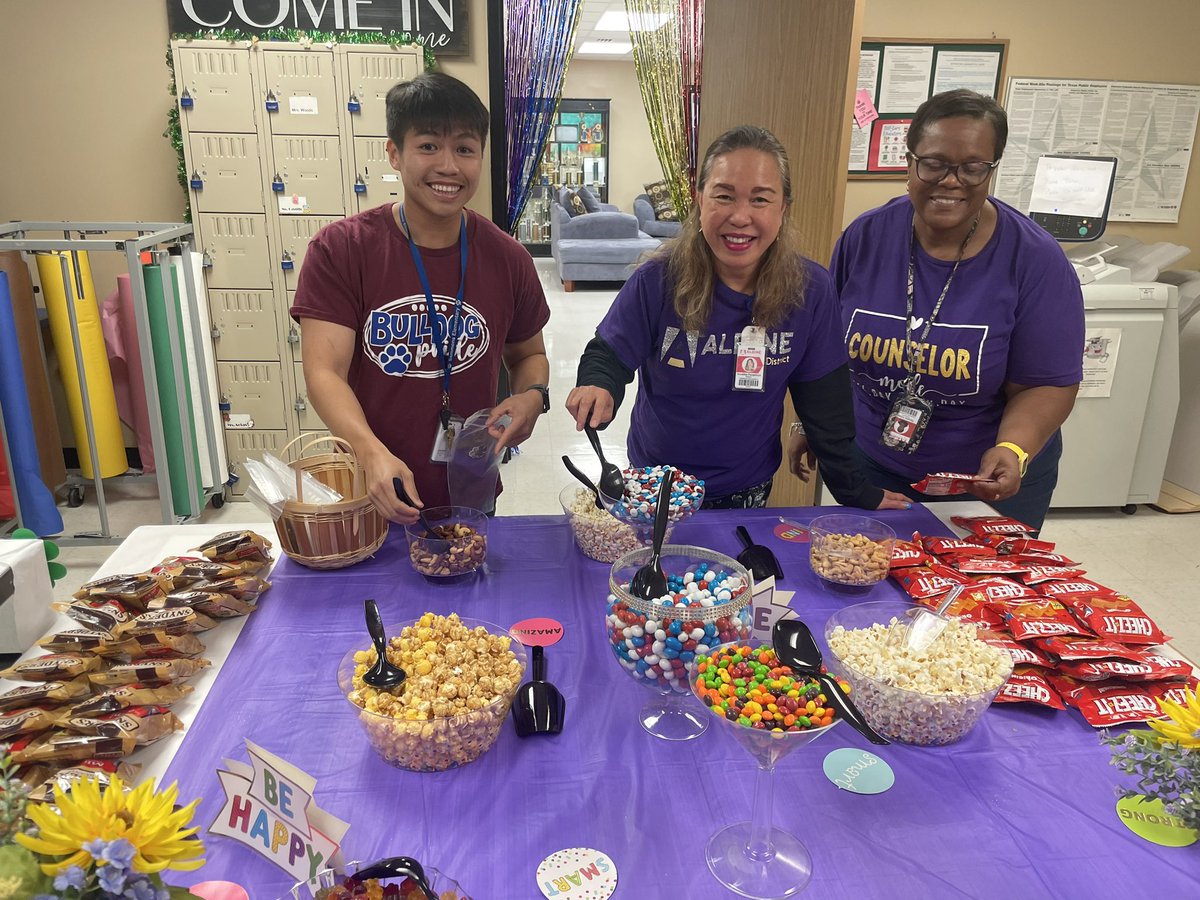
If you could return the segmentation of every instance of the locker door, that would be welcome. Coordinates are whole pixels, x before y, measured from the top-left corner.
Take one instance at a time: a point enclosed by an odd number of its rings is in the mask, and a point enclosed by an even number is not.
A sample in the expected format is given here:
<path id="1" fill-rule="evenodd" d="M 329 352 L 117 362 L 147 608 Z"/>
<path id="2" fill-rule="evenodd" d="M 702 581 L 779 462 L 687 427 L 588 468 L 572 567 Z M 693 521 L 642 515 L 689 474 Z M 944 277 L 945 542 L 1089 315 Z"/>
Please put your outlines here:
<path id="1" fill-rule="evenodd" d="M 198 175 L 202 184 L 202 189 L 190 188 L 193 205 L 198 212 L 263 212 L 262 183 L 259 161 L 258 141 L 255 135 L 227 134 L 191 134 L 190 139 L 192 162 L 192 174 Z"/>
<path id="2" fill-rule="evenodd" d="M 423 60 L 420 50 L 405 49 L 393 52 L 361 51 L 348 48 L 346 53 L 349 70 L 349 89 L 359 103 L 359 111 L 350 113 L 352 133 L 357 136 L 386 136 L 386 94 L 397 82 L 410 80 L 423 70 Z"/>
<path id="3" fill-rule="evenodd" d="M 398 172 L 391 167 L 386 152 L 386 138 L 372 137 L 355 137 L 353 143 L 355 158 L 355 168 L 356 176 L 362 179 L 366 190 L 354 194 L 357 205 L 357 211 L 361 212 L 389 202 L 396 202 L 403 199 L 403 186 Z"/>
<path id="4" fill-rule="evenodd" d="M 302 364 L 295 362 L 294 366 L 296 390 L 297 394 L 295 406 L 300 430 L 305 431 L 327 430 L 327 427 L 318 415 L 308 399 Z"/>
<path id="5" fill-rule="evenodd" d="M 258 362 L 242 363 L 218 362 L 217 367 L 221 394 L 230 405 L 229 420 L 236 426 L 251 423 L 254 429 L 287 429 L 287 415 L 285 411 L 281 364 L 277 362 Z"/>
<path id="6" fill-rule="evenodd" d="M 272 283 L 266 231 L 266 215 L 227 215 L 208 213 L 199 213 L 200 233 L 204 235 L 206 248 L 212 262 L 207 281 L 208 289 L 235 288 L 270 288 Z"/>
<path id="7" fill-rule="evenodd" d="M 242 463 L 248 458 L 259 460 L 266 451 L 279 457 L 288 440 L 287 432 L 261 430 L 247 431 L 226 429 L 226 438 L 229 465 L 238 478 L 231 489 L 234 496 L 243 496 L 251 480 Z"/>
<path id="8" fill-rule="evenodd" d="M 180 105 L 184 128 L 189 132 L 228 132 L 251 133 L 255 132 L 254 99 L 250 71 L 250 58 L 248 49 L 231 49 L 175 47 L 175 66 L 178 94 L 181 99 L 186 91 L 192 102 L 191 108 Z"/>
<path id="9" fill-rule="evenodd" d="M 339 132 L 332 50 L 273 50 L 267 49 L 264 53 L 267 89 L 273 97 L 262 97 L 263 103 L 272 98 L 278 103 L 277 111 L 268 111 L 266 115 L 273 134 L 318 134 L 335 135 Z"/>
<path id="10" fill-rule="evenodd" d="M 213 341 L 216 359 L 221 361 L 272 360 L 277 359 L 276 336 L 277 322 L 273 293 L 269 291 L 239 291 L 215 290 L 208 293 L 213 328 L 216 335 Z"/>
<path id="11" fill-rule="evenodd" d="M 294 362 L 298 363 L 302 362 L 301 330 L 299 324 L 293 320 L 289 325 L 287 339 L 288 344 L 291 350 L 291 357 Z M 295 301 L 295 291 L 286 291 L 289 313 Z"/>
<path id="12" fill-rule="evenodd" d="M 323 227 L 342 218 L 341 216 L 282 216 L 279 221 L 284 254 L 289 256 L 292 264 L 291 268 L 283 270 L 286 291 L 294 291 L 297 286 L 299 274 L 309 241 Z"/>
<path id="13" fill-rule="evenodd" d="M 340 215 L 345 213 L 341 163 L 338 138 L 322 136 L 277 136 L 273 138 L 274 162 L 284 189 L 276 194 L 279 214 L 319 214 Z"/>

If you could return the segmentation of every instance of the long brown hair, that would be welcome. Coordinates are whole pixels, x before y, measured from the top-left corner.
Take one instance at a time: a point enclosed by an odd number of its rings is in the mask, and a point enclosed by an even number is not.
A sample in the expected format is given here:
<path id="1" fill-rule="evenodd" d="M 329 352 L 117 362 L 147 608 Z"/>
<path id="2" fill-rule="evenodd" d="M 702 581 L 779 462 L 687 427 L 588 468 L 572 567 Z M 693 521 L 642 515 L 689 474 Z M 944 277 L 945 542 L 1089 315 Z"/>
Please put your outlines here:
<path id="1" fill-rule="evenodd" d="M 697 193 L 702 193 L 717 159 L 738 149 L 752 149 L 766 153 L 774 159 L 780 171 L 785 207 L 778 236 L 759 262 L 752 313 L 755 324 L 770 328 L 782 321 L 789 311 L 802 306 L 807 274 L 799 248 L 798 234 L 791 217 L 792 187 L 788 157 L 785 148 L 772 132 L 759 126 L 743 125 L 729 130 L 714 140 L 707 149 L 697 179 Z M 674 309 L 685 331 L 700 331 L 705 327 L 711 313 L 716 280 L 713 253 L 701 231 L 699 205 L 697 201 L 692 206 L 678 236 L 663 245 L 650 256 L 665 261 L 674 292 Z"/>

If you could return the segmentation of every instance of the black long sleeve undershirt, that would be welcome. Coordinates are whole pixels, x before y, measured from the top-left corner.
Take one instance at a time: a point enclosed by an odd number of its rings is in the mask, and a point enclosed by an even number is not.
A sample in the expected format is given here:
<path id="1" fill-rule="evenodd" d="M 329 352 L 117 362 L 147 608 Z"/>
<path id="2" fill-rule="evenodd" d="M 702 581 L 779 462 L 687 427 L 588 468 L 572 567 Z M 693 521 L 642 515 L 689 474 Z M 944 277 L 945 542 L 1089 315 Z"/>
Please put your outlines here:
<path id="1" fill-rule="evenodd" d="M 624 365 L 611 346 L 597 334 L 587 345 L 578 365 L 576 386 L 596 386 L 606 390 L 612 395 L 614 406 L 614 417 L 624 398 L 626 386 L 634 380 L 635 372 Z M 600 427 L 606 429 L 608 423 Z"/>

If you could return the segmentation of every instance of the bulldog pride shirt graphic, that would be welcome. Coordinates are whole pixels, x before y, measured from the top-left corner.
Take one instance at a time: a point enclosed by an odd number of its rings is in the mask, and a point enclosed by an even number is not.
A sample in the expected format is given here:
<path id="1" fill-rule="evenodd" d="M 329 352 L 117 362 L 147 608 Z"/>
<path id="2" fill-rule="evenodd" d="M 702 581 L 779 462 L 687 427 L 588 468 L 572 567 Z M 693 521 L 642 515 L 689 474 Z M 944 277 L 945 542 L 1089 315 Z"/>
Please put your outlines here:
<path id="1" fill-rule="evenodd" d="M 424 295 L 419 294 L 396 299 L 371 312 L 363 326 L 363 346 L 365 354 L 384 373 L 391 376 L 431 379 L 441 378 L 443 373 L 442 359 L 434 344 L 434 332 Z M 490 342 L 490 333 L 486 322 L 477 309 L 464 301 L 457 323 L 458 338 L 453 350 L 453 359 L 450 366 L 451 374 L 468 369 L 486 355 Z M 434 307 L 438 333 L 448 346 L 455 309 L 455 298 L 434 294 Z"/>

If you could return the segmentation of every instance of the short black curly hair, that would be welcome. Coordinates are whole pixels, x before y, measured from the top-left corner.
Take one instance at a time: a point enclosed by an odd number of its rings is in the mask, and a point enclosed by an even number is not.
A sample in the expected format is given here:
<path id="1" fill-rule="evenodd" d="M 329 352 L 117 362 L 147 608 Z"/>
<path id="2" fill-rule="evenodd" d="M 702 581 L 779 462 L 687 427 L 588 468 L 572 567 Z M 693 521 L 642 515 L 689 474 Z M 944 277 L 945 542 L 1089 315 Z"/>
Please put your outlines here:
<path id="1" fill-rule="evenodd" d="M 994 161 L 1000 160 L 1006 147 L 1008 128 L 1006 112 L 994 98 L 966 89 L 955 89 L 933 95 L 919 106 L 912 120 L 907 133 L 906 142 L 909 152 L 915 154 L 917 146 L 931 124 L 944 118 L 961 117 L 986 120 L 992 125 L 995 137 Z"/>
<path id="2" fill-rule="evenodd" d="M 486 145 L 489 123 L 489 114 L 479 97 L 470 87 L 460 80 L 441 72 L 425 72 L 409 81 L 397 83 L 389 90 L 386 99 L 386 123 L 388 136 L 396 146 L 402 148 L 404 139 L 410 130 L 427 131 L 437 134 L 449 134 L 455 131 L 466 130 L 480 138 L 481 145 Z"/>

